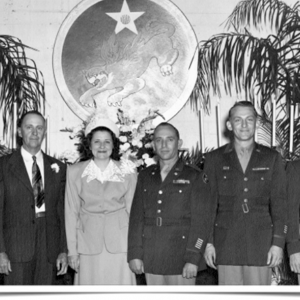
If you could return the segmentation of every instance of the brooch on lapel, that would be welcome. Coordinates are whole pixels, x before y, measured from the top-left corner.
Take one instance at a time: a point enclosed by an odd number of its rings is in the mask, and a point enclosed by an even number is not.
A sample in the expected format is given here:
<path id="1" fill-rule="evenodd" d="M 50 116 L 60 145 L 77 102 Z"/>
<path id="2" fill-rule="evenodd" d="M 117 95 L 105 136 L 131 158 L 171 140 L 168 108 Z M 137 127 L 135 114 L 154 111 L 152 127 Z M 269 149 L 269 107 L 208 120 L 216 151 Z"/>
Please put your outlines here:
<path id="1" fill-rule="evenodd" d="M 228 166 L 223 166 L 223 170 L 229 170 L 231 168 Z"/>
<path id="2" fill-rule="evenodd" d="M 178 180 L 173 180 L 173 184 L 190 184 L 190 181 L 188 180 L 180 179 L 176 179 Z"/>
<path id="3" fill-rule="evenodd" d="M 56 173 L 58 173 L 60 168 L 58 164 L 56 163 L 55 163 L 51 165 L 51 169 Z"/>

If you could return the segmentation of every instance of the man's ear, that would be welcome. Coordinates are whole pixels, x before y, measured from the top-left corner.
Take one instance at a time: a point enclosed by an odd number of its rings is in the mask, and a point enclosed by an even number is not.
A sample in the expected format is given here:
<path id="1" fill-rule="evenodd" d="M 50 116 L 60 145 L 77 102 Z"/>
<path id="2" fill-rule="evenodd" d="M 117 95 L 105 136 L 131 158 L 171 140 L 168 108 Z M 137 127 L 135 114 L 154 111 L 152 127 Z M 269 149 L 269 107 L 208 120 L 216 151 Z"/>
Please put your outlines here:
<path id="1" fill-rule="evenodd" d="M 183 140 L 181 139 L 179 139 L 178 142 L 178 148 L 180 149 L 181 148 L 183 144 Z"/>
<path id="2" fill-rule="evenodd" d="M 17 128 L 18 136 L 22 138 L 22 135 L 21 128 L 19 127 Z"/>
<path id="3" fill-rule="evenodd" d="M 152 140 L 151 142 L 152 148 L 153 148 L 156 153 L 155 144 Z"/>
<path id="4" fill-rule="evenodd" d="M 228 130 L 231 131 L 232 131 L 232 126 L 229 120 L 228 122 L 227 120 L 226 125 Z"/>
<path id="5" fill-rule="evenodd" d="M 260 119 L 258 118 L 256 118 L 256 127 L 257 129 L 260 124 Z"/>

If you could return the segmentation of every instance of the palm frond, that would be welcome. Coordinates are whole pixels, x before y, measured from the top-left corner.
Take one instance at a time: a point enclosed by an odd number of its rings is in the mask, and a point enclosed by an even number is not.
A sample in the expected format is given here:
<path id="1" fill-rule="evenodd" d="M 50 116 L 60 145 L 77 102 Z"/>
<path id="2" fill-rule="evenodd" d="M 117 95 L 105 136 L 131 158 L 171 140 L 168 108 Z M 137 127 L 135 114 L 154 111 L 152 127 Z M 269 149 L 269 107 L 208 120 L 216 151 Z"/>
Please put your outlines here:
<path id="1" fill-rule="evenodd" d="M 14 103 L 17 103 L 18 110 L 18 118 L 24 113 L 30 110 L 41 110 L 42 105 L 44 107 L 45 99 L 44 82 L 42 73 L 38 70 L 34 61 L 26 56 L 25 49 L 34 49 L 25 45 L 17 38 L 6 35 L 0 35 L 0 109 L 2 110 L 3 128 L 4 137 L 7 133 L 8 129 L 12 124 L 13 108 Z"/>

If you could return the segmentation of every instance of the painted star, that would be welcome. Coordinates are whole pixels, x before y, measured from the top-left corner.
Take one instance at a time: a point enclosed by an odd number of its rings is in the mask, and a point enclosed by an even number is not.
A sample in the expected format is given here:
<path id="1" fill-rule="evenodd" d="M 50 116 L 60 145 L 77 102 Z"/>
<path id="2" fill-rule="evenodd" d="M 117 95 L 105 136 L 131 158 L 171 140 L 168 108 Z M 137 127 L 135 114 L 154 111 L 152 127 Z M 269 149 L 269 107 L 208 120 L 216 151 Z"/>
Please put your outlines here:
<path id="1" fill-rule="evenodd" d="M 135 20 L 145 13 L 146 12 L 132 12 L 130 11 L 127 3 L 126 0 L 124 0 L 121 11 L 118 13 L 105 13 L 112 18 L 117 21 L 117 24 L 115 29 L 115 33 L 117 34 L 125 28 L 127 28 L 136 34 L 138 34 L 137 29 L 134 22 Z"/>

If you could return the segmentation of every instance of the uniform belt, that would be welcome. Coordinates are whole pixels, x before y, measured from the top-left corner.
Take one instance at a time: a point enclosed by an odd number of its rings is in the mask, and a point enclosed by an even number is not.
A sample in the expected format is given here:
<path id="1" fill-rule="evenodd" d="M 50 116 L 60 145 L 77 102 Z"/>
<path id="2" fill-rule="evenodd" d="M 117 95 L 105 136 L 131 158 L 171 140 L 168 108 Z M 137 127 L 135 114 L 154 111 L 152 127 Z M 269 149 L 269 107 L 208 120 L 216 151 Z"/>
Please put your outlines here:
<path id="1" fill-rule="evenodd" d="M 45 217 L 45 212 L 39 212 L 35 214 L 35 216 L 36 218 Z"/>
<path id="2" fill-rule="evenodd" d="M 164 226 L 181 225 L 190 225 L 190 219 L 175 219 L 156 217 L 158 218 L 151 218 L 147 217 L 143 220 L 145 221 L 144 223 L 145 225 L 156 226 Z"/>

